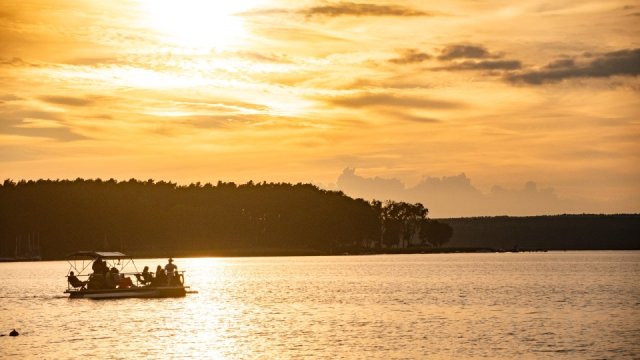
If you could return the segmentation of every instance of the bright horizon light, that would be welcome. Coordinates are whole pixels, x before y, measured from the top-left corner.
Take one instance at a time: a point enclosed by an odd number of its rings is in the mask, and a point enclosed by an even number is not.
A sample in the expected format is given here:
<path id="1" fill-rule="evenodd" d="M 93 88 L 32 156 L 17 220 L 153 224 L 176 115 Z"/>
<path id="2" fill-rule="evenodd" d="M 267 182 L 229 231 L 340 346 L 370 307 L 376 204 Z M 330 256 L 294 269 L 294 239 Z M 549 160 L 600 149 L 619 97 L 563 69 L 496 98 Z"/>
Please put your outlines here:
<path id="1" fill-rule="evenodd" d="M 199 53 L 206 53 L 212 50 L 220 52 L 230 48 L 242 41 L 248 34 L 242 17 L 235 15 L 238 13 L 255 6 L 260 0 L 249 0 L 228 2 L 200 0 L 185 0 L 181 1 L 165 0 L 141 0 L 141 5 L 144 15 L 142 21 L 145 25 L 161 34 L 164 40 L 183 50 Z"/>

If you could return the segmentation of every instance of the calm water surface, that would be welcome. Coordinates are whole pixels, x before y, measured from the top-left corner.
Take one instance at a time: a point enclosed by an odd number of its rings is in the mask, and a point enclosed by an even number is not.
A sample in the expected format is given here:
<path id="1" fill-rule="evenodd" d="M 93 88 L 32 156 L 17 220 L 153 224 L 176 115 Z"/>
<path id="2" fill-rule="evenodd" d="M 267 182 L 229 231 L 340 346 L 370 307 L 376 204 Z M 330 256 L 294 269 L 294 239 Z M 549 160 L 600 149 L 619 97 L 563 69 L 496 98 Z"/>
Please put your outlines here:
<path id="1" fill-rule="evenodd" d="M 61 359 L 94 356 L 101 358 L 322 359 L 449 359 L 454 358 L 481 359 L 636 359 L 640 358 L 640 252 L 552 252 L 548 253 L 391 255 L 374 256 L 176 259 L 179 268 L 187 271 L 187 283 L 200 292 L 183 298 L 171 299 L 70 300 L 63 295 L 67 262 L 0 263 L 0 333 L 6 334 L 15 327 L 22 335 L 16 337 L 0 336 L 0 357 Z M 140 260 L 137 267 L 164 265 L 167 259 Z"/>

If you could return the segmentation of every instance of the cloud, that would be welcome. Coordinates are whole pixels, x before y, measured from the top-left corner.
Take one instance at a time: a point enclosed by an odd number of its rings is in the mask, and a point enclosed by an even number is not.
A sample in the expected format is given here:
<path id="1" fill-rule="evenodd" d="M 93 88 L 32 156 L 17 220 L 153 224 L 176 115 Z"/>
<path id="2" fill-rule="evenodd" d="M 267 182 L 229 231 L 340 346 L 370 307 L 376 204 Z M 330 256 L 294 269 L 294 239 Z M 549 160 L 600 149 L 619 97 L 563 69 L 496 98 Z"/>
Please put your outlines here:
<path id="1" fill-rule="evenodd" d="M 371 199 L 396 199 L 405 189 L 404 184 L 397 179 L 386 179 L 378 177 L 370 178 L 365 178 L 355 174 L 355 168 L 345 168 L 340 176 L 338 177 L 337 184 L 340 190 L 347 192 L 352 196 L 360 198 Z"/>
<path id="2" fill-rule="evenodd" d="M 61 105 L 76 106 L 85 106 L 89 105 L 93 103 L 93 101 L 85 98 L 72 97 L 64 96 L 43 96 L 39 98 L 44 101 L 49 103 Z"/>
<path id="3" fill-rule="evenodd" d="M 123 64 L 120 58 L 114 57 L 80 57 L 76 58 L 73 58 L 62 62 L 71 65 L 98 66 L 96 65 L 100 65 Z"/>
<path id="4" fill-rule="evenodd" d="M 405 64 L 420 63 L 433 57 L 425 52 L 421 52 L 415 49 L 405 49 L 399 57 L 388 60 L 390 63 L 399 64 Z"/>
<path id="5" fill-rule="evenodd" d="M 400 109 L 393 108 L 388 110 L 382 109 L 378 109 L 377 112 L 379 115 L 390 119 L 395 119 L 417 123 L 425 124 L 428 123 L 437 123 L 441 122 L 440 120 L 435 118 L 412 114 L 412 113 L 404 111 L 405 110 L 402 106 Z"/>
<path id="6" fill-rule="evenodd" d="M 407 7 L 396 5 L 381 5 L 361 3 L 345 2 L 337 2 L 335 3 L 329 3 L 325 5 L 315 6 L 295 10 L 281 9 L 262 9 L 242 13 L 241 15 L 269 15 L 287 13 L 291 13 L 303 15 L 307 17 L 329 17 L 352 16 L 383 16 L 406 17 L 411 17 L 428 16 L 432 14 Z"/>
<path id="7" fill-rule="evenodd" d="M 12 94 L 7 94 L 5 95 L 0 95 L 0 104 L 3 104 L 9 102 L 24 100 L 22 98 Z"/>
<path id="8" fill-rule="evenodd" d="M 14 57 L 10 58 L 0 58 L 0 66 L 6 66 L 21 67 L 36 66 L 33 64 L 25 61 L 21 58 L 17 57 Z"/>
<path id="9" fill-rule="evenodd" d="M 640 48 L 626 49 L 606 53 L 596 57 L 592 60 L 586 62 L 580 63 L 573 59 L 561 59 L 550 63 L 540 70 L 528 71 L 518 74 L 509 75 L 507 79 L 513 82 L 521 82 L 534 85 L 538 85 L 546 83 L 558 82 L 566 79 L 577 78 L 604 78 L 614 76 L 636 76 L 640 75 Z"/>
<path id="10" fill-rule="evenodd" d="M 0 113 L 0 134 L 18 135 L 29 137 L 38 137 L 49 138 L 61 141 L 69 141 L 86 139 L 85 136 L 73 132 L 71 128 L 66 125 L 62 119 L 60 114 L 51 112 L 34 110 L 26 110 L 19 107 L 5 107 Z"/>
<path id="11" fill-rule="evenodd" d="M 463 58 L 468 59 L 470 58 L 475 59 L 488 58 L 493 57 L 485 47 L 477 45 L 466 45 L 456 44 L 447 46 L 441 51 L 441 55 L 437 57 L 440 60 L 450 60 Z"/>
<path id="12" fill-rule="evenodd" d="M 453 44 L 445 47 L 441 52 L 437 59 L 441 61 L 446 61 L 450 64 L 434 68 L 434 70 L 464 71 L 471 70 L 481 70 L 488 71 L 503 70 L 507 71 L 512 70 L 517 70 L 523 67 L 520 60 L 500 59 L 503 55 L 493 54 L 483 46 L 477 45 Z"/>
<path id="13" fill-rule="evenodd" d="M 517 60 L 485 60 L 483 61 L 466 61 L 454 64 L 447 66 L 436 68 L 438 70 L 516 70 L 521 68 L 522 66 L 521 62 Z"/>
<path id="14" fill-rule="evenodd" d="M 401 114 L 395 113 L 397 114 L 392 114 L 397 118 L 404 120 L 419 123 L 436 123 L 440 122 L 440 120 L 428 117 L 418 116 L 407 114 Z"/>
<path id="15" fill-rule="evenodd" d="M 324 100 L 333 105 L 355 108 L 370 107 L 396 107 L 431 108 L 446 109 L 463 107 L 463 103 L 441 100 L 435 100 L 422 97 L 399 96 L 390 94 L 365 93 L 353 96 L 326 98 Z"/>
<path id="16" fill-rule="evenodd" d="M 531 215 L 594 212 L 600 212 L 602 205 L 583 199 L 567 199 L 559 197 L 552 188 L 539 188 L 535 182 L 529 181 L 520 188 L 514 189 L 506 189 L 500 186 L 493 186 L 489 193 L 484 193 L 473 185 L 470 179 L 463 173 L 454 176 L 432 177 L 426 177 L 413 187 L 408 187 L 398 179 L 377 177 L 369 178 L 357 175 L 354 168 L 347 168 L 338 176 L 337 187 L 349 196 L 363 198 L 367 200 L 375 199 L 414 202 L 420 202 L 429 209 L 431 217 L 440 218 L 449 217 L 490 216 L 509 214 L 515 216 L 524 216 Z"/>
<path id="17" fill-rule="evenodd" d="M 550 63 L 545 67 L 548 69 L 557 69 L 573 67 L 575 66 L 575 62 L 574 59 L 560 59 L 554 61 Z"/>
<path id="18" fill-rule="evenodd" d="M 239 57 L 250 60 L 260 62 L 272 63 L 281 64 L 289 64 L 293 62 L 288 58 L 287 55 L 280 55 L 260 53 L 251 51 L 239 51 L 234 53 Z"/>
<path id="19" fill-rule="evenodd" d="M 87 137 L 73 132 L 72 130 L 66 127 L 55 128 L 43 127 L 41 128 L 31 127 L 29 128 L 14 128 L 13 131 L 7 132 L 10 134 L 25 136 L 30 137 L 38 137 L 49 138 L 61 141 L 72 141 L 88 139 Z"/>
<path id="20" fill-rule="evenodd" d="M 398 16 L 405 17 L 424 16 L 429 14 L 424 12 L 401 6 L 393 5 L 362 4 L 349 2 L 340 2 L 334 4 L 311 7 L 305 10 L 304 14 L 308 16 L 325 16 L 329 17 L 344 16 Z"/>

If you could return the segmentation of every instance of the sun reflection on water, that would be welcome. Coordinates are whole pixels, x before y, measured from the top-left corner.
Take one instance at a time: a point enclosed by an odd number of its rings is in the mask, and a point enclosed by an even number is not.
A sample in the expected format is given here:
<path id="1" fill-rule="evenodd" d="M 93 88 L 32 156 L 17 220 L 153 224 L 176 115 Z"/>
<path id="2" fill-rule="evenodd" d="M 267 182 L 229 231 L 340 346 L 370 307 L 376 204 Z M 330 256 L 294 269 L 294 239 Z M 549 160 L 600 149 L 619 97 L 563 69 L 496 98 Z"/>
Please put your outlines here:
<path id="1" fill-rule="evenodd" d="M 362 358 L 489 358 L 493 359 L 530 358 L 548 358 L 558 354 L 568 354 L 569 358 L 635 358 L 639 291 L 635 285 L 639 273 L 638 254 L 632 252 L 600 253 L 470 254 L 265 258 L 178 258 L 175 262 L 179 269 L 186 271 L 186 283 L 199 292 L 185 297 L 164 299 L 72 300 L 62 297 L 67 262 L 0 264 L 0 331 L 16 327 L 22 334 L 18 339 L 0 338 L 0 356 L 43 358 L 97 357 L 102 358 L 177 358 L 250 359 L 311 358 L 343 359 Z M 137 260 L 137 267 L 165 265 L 165 258 Z"/>

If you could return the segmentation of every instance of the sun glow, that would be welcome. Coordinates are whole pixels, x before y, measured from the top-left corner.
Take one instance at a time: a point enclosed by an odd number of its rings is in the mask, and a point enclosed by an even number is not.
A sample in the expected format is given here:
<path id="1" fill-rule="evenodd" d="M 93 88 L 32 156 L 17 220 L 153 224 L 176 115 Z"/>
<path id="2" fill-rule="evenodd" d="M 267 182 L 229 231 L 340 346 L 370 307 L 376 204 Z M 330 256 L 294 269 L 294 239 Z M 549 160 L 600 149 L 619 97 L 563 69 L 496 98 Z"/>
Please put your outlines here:
<path id="1" fill-rule="evenodd" d="M 143 21 L 145 26 L 149 27 L 160 34 L 165 41 L 186 51 L 207 52 L 211 50 L 220 51 L 227 50 L 239 45 L 248 36 L 243 18 L 237 14 L 258 5 L 259 0 L 232 1 L 184 0 L 180 1 L 170 0 L 141 0 L 141 6 L 145 15 Z"/>

